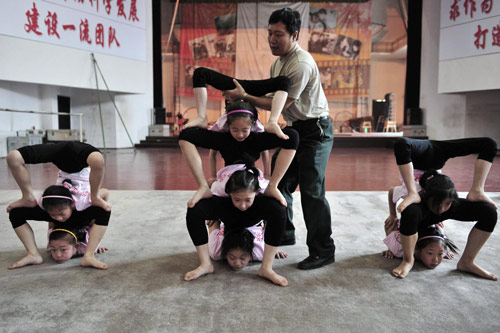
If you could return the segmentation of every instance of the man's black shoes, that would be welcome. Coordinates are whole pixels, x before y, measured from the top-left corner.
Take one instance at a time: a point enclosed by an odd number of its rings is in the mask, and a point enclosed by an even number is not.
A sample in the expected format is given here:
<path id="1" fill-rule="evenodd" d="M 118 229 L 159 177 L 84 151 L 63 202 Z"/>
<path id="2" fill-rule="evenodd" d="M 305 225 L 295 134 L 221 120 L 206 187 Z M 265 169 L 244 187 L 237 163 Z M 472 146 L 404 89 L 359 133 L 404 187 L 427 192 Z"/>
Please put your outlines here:
<path id="1" fill-rule="evenodd" d="M 298 264 L 298 268 L 302 270 L 307 270 L 319 268 L 324 266 L 335 262 L 335 254 L 332 254 L 332 255 L 324 257 L 316 256 L 310 256 L 305 259 Z"/>

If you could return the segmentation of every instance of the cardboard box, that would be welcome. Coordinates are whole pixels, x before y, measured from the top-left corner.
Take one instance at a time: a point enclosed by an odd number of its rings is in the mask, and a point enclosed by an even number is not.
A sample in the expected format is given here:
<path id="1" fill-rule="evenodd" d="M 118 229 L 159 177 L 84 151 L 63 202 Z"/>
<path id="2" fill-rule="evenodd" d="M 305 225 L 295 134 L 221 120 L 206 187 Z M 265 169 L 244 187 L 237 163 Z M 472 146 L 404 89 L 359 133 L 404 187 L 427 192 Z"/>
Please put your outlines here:
<path id="1" fill-rule="evenodd" d="M 45 137 L 46 133 L 45 130 L 33 129 L 29 129 L 27 130 L 21 130 L 17 131 L 17 136 L 21 137 L 22 136 L 36 136 Z"/>
<path id="2" fill-rule="evenodd" d="M 170 125 L 166 124 L 167 125 L 150 125 L 149 128 L 149 136 L 158 137 L 170 136 Z"/>
<path id="3" fill-rule="evenodd" d="M 403 135 L 406 137 L 426 137 L 426 126 L 424 125 L 404 125 L 403 128 Z"/>
<path id="4" fill-rule="evenodd" d="M 80 132 L 79 130 L 69 129 L 65 129 L 63 130 L 47 130 L 47 141 L 85 141 L 85 133 L 83 130 L 83 140 L 80 140 Z"/>

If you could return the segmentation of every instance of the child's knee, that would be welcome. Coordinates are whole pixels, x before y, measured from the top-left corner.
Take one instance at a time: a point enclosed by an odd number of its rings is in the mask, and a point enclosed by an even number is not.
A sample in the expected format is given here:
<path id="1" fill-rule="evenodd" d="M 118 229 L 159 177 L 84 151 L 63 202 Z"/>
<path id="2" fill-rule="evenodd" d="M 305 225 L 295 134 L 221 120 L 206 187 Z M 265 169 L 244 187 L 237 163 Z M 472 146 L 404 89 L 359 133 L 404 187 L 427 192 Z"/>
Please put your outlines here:
<path id="1" fill-rule="evenodd" d="M 10 152 L 9 152 L 6 159 L 7 163 L 9 167 L 10 168 L 22 165 L 24 164 L 24 160 L 21 154 L 18 150 L 14 150 Z"/>
<path id="2" fill-rule="evenodd" d="M 104 168 L 105 164 L 104 158 L 102 154 L 99 152 L 93 152 L 88 156 L 87 160 L 87 164 L 92 168 L 90 169 L 100 168 Z"/>

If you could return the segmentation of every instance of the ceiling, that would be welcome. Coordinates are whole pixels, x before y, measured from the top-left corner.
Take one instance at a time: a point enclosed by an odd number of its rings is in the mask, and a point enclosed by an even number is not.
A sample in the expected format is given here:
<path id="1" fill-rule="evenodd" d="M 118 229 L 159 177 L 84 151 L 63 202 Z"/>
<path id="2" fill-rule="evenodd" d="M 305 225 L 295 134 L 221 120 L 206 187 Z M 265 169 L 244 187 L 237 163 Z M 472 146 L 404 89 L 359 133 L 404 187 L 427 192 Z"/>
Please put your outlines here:
<path id="1" fill-rule="evenodd" d="M 405 0 L 372 0 L 372 56 L 376 55 L 384 57 L 398 58 L 402 58 L 406 57 L 407 34 L 405 21 L 402 17 L 406 17 L 406 10 L 407 8 Z"/>

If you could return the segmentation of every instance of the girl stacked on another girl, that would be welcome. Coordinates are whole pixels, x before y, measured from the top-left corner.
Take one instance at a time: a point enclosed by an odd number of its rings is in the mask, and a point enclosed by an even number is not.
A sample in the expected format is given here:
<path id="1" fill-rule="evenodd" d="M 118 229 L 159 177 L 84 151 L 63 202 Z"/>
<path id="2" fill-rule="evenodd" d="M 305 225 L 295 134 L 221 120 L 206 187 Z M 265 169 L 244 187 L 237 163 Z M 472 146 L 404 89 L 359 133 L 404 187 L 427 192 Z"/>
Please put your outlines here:
<path id="1" fill-rule="evenodd" d="M 233 78 L 204 67 L 199 67 L 194 71 L 193 78 L 193 88 L 198 115 L 196 119 L 186 124 L 184 128 L 195 127 L 206 128 L 208 124 L 206 115 L 207 93 L 206 84 L 210 85 L 219 90 L 225 91 L 243 87 L 246 91 L 243 97 L 244 101 L 247 95 L 258 96 L 263 96 L 270 93 L 275 93 L 269 106 L 271 111 L 270 116 L 265 126 L 265 131 L 274 134 L 283 139 L 287 139 L 287 135 L 283 132 L 278 124 L 278 120 L 286 102 L 290 85 L 290 80 L 284 76 L 280 76 L 264 80 L 237 80 Z"/>
<path id="2" fill-rule="evenodd" d="M 286 219 L 286 208 L 275 199 L 260 194 L 258 172 L 254 167 L 234 172 L 229 179 L 226 185 L 226 192 L 230 197 L 213 196 L 201 200 L 188 209 L 186 220 L 189 233 L 194 244 L 201 264 L 195 269 L 186 273 L 184 279 L 189 281 L 214 272 L 214 267 L 209 256 L 208 235 L 204 220 L 223 220 L 226 234 L 237 233 L 242 229 L 254 226 L 263 219 L 267 222 L 264 237 L 265 242 L 261 266 L 259 270 L 258 275 L 269 280 L 278 285 L 283 286 L 289 285 L 287 279 L 273 271 L 272 266 L 284 228 Z M 238 257 L 230 258 L 230 260 L 234 259 L 232 266 L 240 269 L 246 265 L 251 256 L 250 251 L 238 247 L 228 246 L 228 248 L 238 250 Z M 234 237 L 225 237 L 230 240 Z"/>
<path id="3" fill-rule="evenodd" d="M 49 223 L 47 250 L 55 261 L 59 263 L 63 263 L 72 258 L 78 256 L 83 256 L 88 246 L 90 226 L 86 226 L 81 229 L 76 230 L 60 229 L 56 229 L 53 223 Z M 90 195 L 88 178 L 88 174 L 85 167 L 80 173 L 66 174 L 60 171 L 59 176 L 63 175 L 69 177 L 61 181 L 61 178 L 58 179 L 57 183 L 67 188 L 72 195 L 74 206 L 77 211 L 81 211 L 91 206 Z M 103 199 L 107 201 L 109 192 L 105 189 L 100 189 Z M 94 253 L 103 253 L 109 249 L 99 245 Z M 38 205 L 43 208 L 42 197 L 37 199 Z M 81 177 L 83 172 L 84 177 Z M 50 200 L 48 204 L 50 207 Z"/>
<path id="4" fill-rule="evenodd" d="M 7 208 L 7 212 L 16 207 L 34 207 L 37 203 L 32 189 L 31 178 L 28 170 L 25 164 L 52 163 L 59 168 L 58 178 L 56 184 L 61 185 L 65 179 L 71 179 L 71 185 L 67 184 L 75 198 L 78 210 L 82 210 L 91 205 L 98 206 L 110 212 L 111 206 L 103 197 L 107 197 L 109 191 L 101 188 L 105 170 L 105 164 L 103 156 L 98 149 L 88 144 L 72 141 L 49 144 L 42 144 L 24 147 L 10 152 L 7 157 L 7 162 L 13 176 L 21 190 L 22 194 L 22 198 L 10 204 Z"/>
<path id="5" fill-rule="evenodd" d="M 75 205 L 71 193 L 66 187 L 58 185 L 52 185 L 45 190 L 41 198 L 41 207 L 21 207 L 10 209 L 9 218 L 17 235 L 27 250 L 27 255 L 17 262 L 8 268 L 11 269 L 22 267 L 30 264 L 40 264 L 44 261 L 37 248 L 33 231 L 27 220 L 46 221 L 52 224 L 54 229 L 63 229 L 68 231 L 79 230 L 89 226 L 89 234 L 87 247 L 81 261 L 81 266 L 88 266 L 106 270 L 108 266 L 95 258 L 94 253 L 98 251 L 98 246 L 107 228 L 111 212 L 96 206 L 91 206 L 81 211 L 75 210 Z"/>
<path id="6" fill-rule="evenodd" d="M 403 138 L 397 140 L 394 147 L 395 156 L 402 176 L 408 191 L 408 197 L 397 207 L 401 213 L 400 228 L 403 257 L 402 263 L 392 271 L 393 275 L 399 278 L 405 278 L 413 266 L 415 249 L 418 238 L 418 230 L 451 219 L 462 221 L 477 221 L 469 235 L 466 247 L 457 265 L 458 270 L 472 273 L 488 279 L 497 280 L 496 276 L 477 265 L 474 260 L 496 225 L 497 213 L 495 203 L 484 194 L 484 186 L 487 175 L 497 151 L 496 142 L 489 138 L 475 138 L 441 141 L 418 140 L 414 139 Z M 476 160 L 472 187 L 466 199 L 459 199 L 452 181 L 449 177 L 438 173 L 435 169 L 440 169 L 450 157 L 462 156 L 478 153 L 478 159 Z M 419 170 L 429 170 L 421 176 L 419 182 L 423 190 L 418 194 L 413 174 L 413 165 Z M 418 198 L 412 193 L 417 192 Z"/>
<path id="7" fill-rule="evenodd" d="M 457 253 L 457 248 L 452 241 L 447 238 L 444 234 L 442 222 L 437 225 L 432 225 L 418 230 L 418 239 L 416 245 L 415 258 L 421 261 L 427 268 L 436 268 L 441 262 L 443 256 L 447 259 L 453 259 L 453 253 Z M 389 216 L 385 221 L 384 226 L 386 237 L 383 241 L 387 246 L 388 250 L 383 251 L 382 255 L 388 259 L 399 258 L 403 258 L 403 252 L 399 229 L 400 224 L 397 216 L 396 205 L 399 200 L 403 199 L 407 195 L 407 191 L 405 185 L 402 185 L 391 188 L 388 193 Z M 415 170 L 415 180 L 420 179 L 423 173 L 421 170 Z M 422 189 L 418 183 L 417 188 L 421 191 Z"/>
<path id="8" fill-rule="evenodd" d="M 107 201 L 109 191 L 100 187 L 104 174 L 104 160 L 98 149 L 90 145 L 78 142 L 62 142 L 54 144 L 46 144 L 23 147 L 8 154 L 7 161 L 10 169 L 23 194 L 23 198 L 8 206 L 7 210 L 10 214 L 11 220 L 18 236 L 25 246 L 28 252 L 27 256 L 8 268 L 16 268 L 31 264 L 39 264 L 43 262 L 34 242 L 33 230 L 25 223 L 27 219 L 38 219 L 48 221 L 52 219 L 63 221 L 71 218 L 73 208 L 80 212 L 88 212 L 83 216 L 96 216 L 102 215 L 98 208 L 106 213 L 107 217 L 102 225 L 107 226 L 111 207 Z M 60 170 L 57 182 L 58 186 L 49 187 L 46 191 L 44 196 L 38 200 L 38 207 L 32 191 L 30 176 L 25 164 L 47 163 L 52 161 Z M 82 265 L 106 269 L 106 265 L 97 260 L 93 252 L 85 255 L 82 261 Z M 90 228 L 93 242 L 97 241 L 93 251 L 97 251 L 97 246 L 102 238 L 106 229 L 98 225 Z M 32 211 L 23 208 L 37 208 L 43 212 L 44 208 L 49 214 L 42 214 L 37 210 Z M 78 225 L 91 226 L 92 219 L 83 223 L 78 221 Z M 92 211 L 89 215 L 88 208 L 93 203 Z M 67 230 L 72 229 L 66 226 Z"/>
<path id="9" fill-rule="evenodd" d="M 394 147 L 394 151 L 399 170 L 403 181 L 403 191 L 400 195 L 405 197 L 403 201 L 397 206 L 397 211 L 401 213 L 406 207 L 413 203 L 419 203 L 421 199 L 419 195 L 418 180 L 421 175 L 427 170 L 432 169 L 439 170 L 444 166 L 447 160 L 451 158 L 473 154 L 478 154 L 478 158 L 475 162 L 473 184 L 467 196 L 467 200 L 472 201 L 483 201 L 497 207 L 496 203 L 491 200 L 484 192 L 484 185 L 497 149 L 497 145 L 495 141 L 490 138 L 485 137 L 481 138 L 470 138 L 440 141 L 434 140 L 422 140 L 406 138 L 401 138 L 396 141 Z"/>
<path id="10" fill-rule="evenodd" d="M 225 259 L 232 268 L 236 270 L 240 270 L 246 266 L 250 260 L 257 261 L 263 261 L 264 243 L 265 221 L 261 221 L 256 225 L 243 229 L 239 229 L 232 232 L 226 233 L 224 224 L 219 220 L 211 220 L 207 222 L 209 234 L 209 239 L 208 244 L 210 257 L 214 260 L 218 260 Z M 264 178 L 261 171 L 252 165 L 242 164 L 235 164 L 222 168 L 217 175 L 217 181 L 213 182 L 211 186 L 211 190 L 213 194 L 219 197 L 227 197 L 226 186 L 229 179 L 235 171 L 251 170 L 258 179 L 259 187 L 259 193 L 263 193 L 268 184 L 268 180 Z M 287 254 L 279 249 L 275 258 L 286 258 Z"/>
<path id="11" fill-rule="evenodd" d="M 418 233 L 418 238 L 416 243 L 414 257 L 421 262 L 427 267 L 433 269 L 437 267 L 441 262 L 443 258 L 452 259 L 453 253 L 457 253 L 458 250 L 454 243 L 445 236 L 442 227 L 442 223 L 438 224 L 419 228 Z M 385 223 L 386 238 L 383 240 L 389 249 L 382 252 L 383 256 L 389 259 L 398 258 L 402 258 L 404 254 L 401 242 L 401 235 L 399 229 L 399 220 L 396 220 L 395 223 Z M 391 212 L 395 212 L 395 204 L 390 200 L 390 208 Z M 392 193 L 392 188 L 390 192 Z"/>
<path id="12" fill-rule="evenodd" d="M 264 133 L 250 132 L 257 119 L 257 110 L 249 102 L 237 101 L 227 105 L 227 124 L 230 132 L 217 132 L 193 127 L 184 129 L 179 136 L 179 143 L 186 161 L 198 185 L 198 190 L 188 203 L 188 207 L 192 207 L 201 199 L 212 196 L 212 192 L 205 177 L 202 166 L 201 158 L 197 150 L 196 146 L 219 151 L 224 159 L 226 166 L 236 164 L 248 158 L 252 165 L 258 158 L 261 152 L 273 148 L 282 147 L 277 159 L 273 173 L 264 194 L 278 199 L 285 207 L 287 203 L 277 188 L 278 184 L 294 157 L 298 144 L 298 133 L 292 129 L 284 129 L 289 139 L 282 139 L 273 134 L 265 132 Z"/>
<path id="13" fill-rule="evenodd" d="M 283 139 L 289 138 L 281 129 L 278 125 L 278 119 L 284 106 L 287 97 L 290 84 L 290 80 L 286 77 L 282 76 L 265 80 L 245 80 L 237 81 L 230 77 L 215 71 L 203 67 L 199 67 L 194 71 L 193 78 L 193 88 L 198 115 L 195 120 L 185 125 L 186 128 L 193 127 L 199 127 L 203 128 L 207 127 L 206 107 L 207 103 L 207 85 L 210 85 L 219 90 L 225 90 L 234 89 L 241 84 L 248 89 L 251 95 L 260 96 L 275 92 L 272 101 L 270 118 L 264 127 L 257 118 L 250 129 L 251 132 L 261 132 L 266 131 L 274 134 Z M 237 165 L 225 166 L 217 175 L 217 152 L 211 148 L 209 156 L 210 174 L 208 181 L 208 185 L 212 187 L 212 183 L 221 181 L 219 175 L 223 175 L 229 177 L 234 170 L 241 170 L 244 165 Z M 214 131 L 228 132 L 229 128 L 227 120 L 228 112 L 218 119 L 216 123 L 210 128 Z M 271 172 L 269 152 L 266 150 L 261 152 L 264 169 L 264 177 L 269 178 Z"/>

